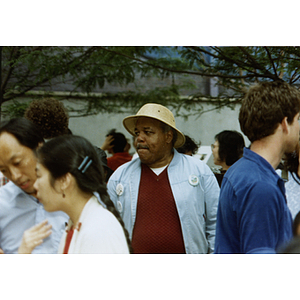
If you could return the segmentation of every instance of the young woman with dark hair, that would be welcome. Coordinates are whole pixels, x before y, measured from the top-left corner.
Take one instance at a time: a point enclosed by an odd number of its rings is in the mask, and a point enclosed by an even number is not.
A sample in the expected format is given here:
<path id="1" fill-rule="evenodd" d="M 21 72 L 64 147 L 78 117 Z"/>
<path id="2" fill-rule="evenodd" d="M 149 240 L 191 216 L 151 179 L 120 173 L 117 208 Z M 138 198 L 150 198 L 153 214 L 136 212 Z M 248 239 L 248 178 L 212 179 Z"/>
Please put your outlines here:
<path id="1" fill-rule="evenodd" d="M 62 238 L 58 253 L 127 253 L 132 252 L 129 236 L 123 222 L 108 195 L 102 167 L 94 147 L 89 141 L 82 137 L 71 135 L 65 135 L 53 139 L 44 144 L 37 152 L 38 161 L 36 170 L 37 174 L 37 179 L 34 185 L 37 191 L 37 197 L 47 211 L 56 211 L 60 210 L 68 214 L 70 218 L 65 233 Z M 40 241 L 38 237 L 40 233 L 35 227 L 36 233 L 36 240 L 31 237 L 31 246 Z M 44 230 L 45 235 L 48 229 L 46 223 L 40 228 L 40 231 Z M 99 201 L 95 195 L 97 192 L 101 200 Z"/>
<path id="2" fill-rule="evenodd" d="M 217 179 L 220 187 L 225 172 L 229 169 L 229 167 L 242 157 L 243 153 L 243 149 L 245 146 L 243 135 L 236 131 L 225 130 L 215 135 L 215 143 L 211 145 L 212 149 L 212 153 L 214 158 L 214 164 L 222 167 L 220 173 L 215 173 Z"/>

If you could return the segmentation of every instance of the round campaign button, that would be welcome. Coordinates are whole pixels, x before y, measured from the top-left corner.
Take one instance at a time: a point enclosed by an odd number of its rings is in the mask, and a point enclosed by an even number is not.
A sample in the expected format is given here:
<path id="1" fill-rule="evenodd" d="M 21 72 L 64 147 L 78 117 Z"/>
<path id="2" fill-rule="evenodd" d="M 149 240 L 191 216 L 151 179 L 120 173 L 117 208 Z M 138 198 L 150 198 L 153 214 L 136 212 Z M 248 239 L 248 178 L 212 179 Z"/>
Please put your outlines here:
<path id="1" fill-rule="evenodd" d="M 117 184 L 116 189 L 116 193 L 119 197 L 120 196 L 123 194 L 124 190 L 124 188 L 122 184 L 120 182 L 119 184 Z"/>
<path id="2" fill-rule="evenodd" d="M 119 201 L 117 201 L 117 208 L 120 213 L 122 212 L 123 206 L 122 208 L 122 203 Z"/>
<path id="3" fill-rule="evenodd" d="M 197 186 L 199 184 L 199 180 L 198 176 L 194 175 L 190 175 L 189 177 L 189 181 L 190 185 L 195 186 Z"/>

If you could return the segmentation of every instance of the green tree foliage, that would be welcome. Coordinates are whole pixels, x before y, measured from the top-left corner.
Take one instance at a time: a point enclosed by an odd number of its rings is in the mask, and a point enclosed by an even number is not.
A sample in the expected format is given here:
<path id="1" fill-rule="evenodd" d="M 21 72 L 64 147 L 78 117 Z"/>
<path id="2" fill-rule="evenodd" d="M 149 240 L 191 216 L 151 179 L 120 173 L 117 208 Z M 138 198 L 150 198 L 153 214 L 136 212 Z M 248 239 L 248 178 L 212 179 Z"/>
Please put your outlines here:
<path id="1" fill-rule="evenodd" d="M 30 91 L 43 91 L 47 93 L 53 91 L 62 91 L 69 92 L 69 98 L 73 98 L 79 92 L 87 93 L 86 99 L 86 106 L 80 113 L 85 114 L 91 114 L 99 112 L 122 112 L 127 109 L 137 107 L 154 99 L 159 102 L 176 108 L 178 112 L 183 107 L 188 114 L 201 114 L 203 110 L 202 103 L 207 102 L 214 104 L 214 109 L 233 105 L 240 102 L 249 85 L 262 81 L 284 80 L 297 87 L 299 83 L 300 47 L 194 47 L 2 47 L 2 76 L 0 105 L 8 101 L 14 101 L 13 105 L 17 105 L 15 100 Z M 93 92 L 102 88 L 107 84 L 127 85 L 136 82 L 137 77 L 157 76 L 164 79 L 175 74 L 212 78 L 218 87 L 218 94 L 213 96 L 208 93 L 198 92 L 186 96 L 180 94 L 181 82 L 174 82 L 168 86 L 161 88 L 156 87 L 151 90 L 141 90 L 137 87 L 134 91 L 94 94 Z"/>

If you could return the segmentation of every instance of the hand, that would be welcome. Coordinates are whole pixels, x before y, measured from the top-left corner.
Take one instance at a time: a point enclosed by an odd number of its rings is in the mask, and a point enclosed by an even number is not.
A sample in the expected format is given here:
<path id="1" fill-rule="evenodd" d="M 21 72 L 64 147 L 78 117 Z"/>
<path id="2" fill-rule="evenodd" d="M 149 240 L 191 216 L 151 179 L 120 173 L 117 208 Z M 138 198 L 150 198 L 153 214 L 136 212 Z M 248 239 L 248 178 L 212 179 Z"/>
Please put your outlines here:
<path id="1" fill-rule="evenodd" d="M 32 227 L 24 232 L 22 240 L 21 245 L 18 250 L 19 255 L 20 254 L 31 254 L 34 248 L 43 243 L 43 239 L 44 239 L 49 236 L 52 232 L 51 230 L 52 226 L 52 225 L 47 224 L 48 222 L 49 221 L 45 220 L 44 221 Z"/>
<path id="2" fill-rule="evenodd" d="M 114 145 L 109 145 L 114 141 L 114 137 L 112 135 L 108 135 L 110 136 L 107 136 L 103 144 L 100 148 L 105 151 L 108 151 L 112 149 Z"/>
<path id="3" fill-rule="evenodd" d="M 4 252 L 0 247 L 0 254 L 4 254 Z"/>

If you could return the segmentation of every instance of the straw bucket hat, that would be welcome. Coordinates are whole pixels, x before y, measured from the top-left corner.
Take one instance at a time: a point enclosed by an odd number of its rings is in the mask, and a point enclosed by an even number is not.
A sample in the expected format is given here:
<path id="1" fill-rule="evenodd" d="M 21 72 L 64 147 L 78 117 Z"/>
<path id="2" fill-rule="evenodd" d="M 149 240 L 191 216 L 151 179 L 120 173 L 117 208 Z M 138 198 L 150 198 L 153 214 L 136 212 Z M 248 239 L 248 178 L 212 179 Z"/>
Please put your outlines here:
<path id="1" fill-rule="evenodd" d="M 177 131 L 177 139 L 174 145 L 175 148 L 181 147 L 185 142 L 185 137 L 182 132 L 177 129 L 175 123 L 175 119 L 173 114 L 170 110 L 163 106 L 159 104 L 152 103 L 148 103 L 141 107 L 137 114 L 135 115 L 124 118 L 123 123 L 124 126 L 129 133 L 134 136 L 135 132 L 136 122 L 139 117 L 147 117 L 155 119 L 160 121 L 168 125 Z"/>

